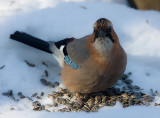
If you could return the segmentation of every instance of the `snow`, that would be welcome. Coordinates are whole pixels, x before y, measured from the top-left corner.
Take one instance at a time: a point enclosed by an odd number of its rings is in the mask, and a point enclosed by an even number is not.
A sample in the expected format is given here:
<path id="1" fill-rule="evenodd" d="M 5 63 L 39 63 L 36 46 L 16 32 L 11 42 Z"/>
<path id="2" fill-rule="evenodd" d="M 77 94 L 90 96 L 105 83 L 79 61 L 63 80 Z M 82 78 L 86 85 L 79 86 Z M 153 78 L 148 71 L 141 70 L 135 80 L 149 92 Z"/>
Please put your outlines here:
<path id="1" fill-rule="evenodd" d="M 26 12 L 31 12 L 35 10 L 44 9 L 49 7 L 51 8 L 55 7 L 59 4 L 63 2 L 84 2 L 87 0 L 33 0 L 35 1 L 31 0 L 6 0 L 8 1 L 4 0 L 1 0 L 0 3 L 0 14 L 1 12 L 0 16 L 7 15 L 7 16 L 9 15 Z M 126 0 L 88 0 L 86 1 L 101 2 L 110 2 L 123 4 L 127 4 Z"/>
<path id="2" fill-rule="evenodd" d="M 37 118 L 41 118 L 54 116 L 56 118 L 71 118 L 76 116 L 76 118 L 88 118 L 93 117 L 91 118 L 104 117 L 109 117 L 114 118 L 119 117 L 128 118 L 141 118 L 143 116 L 149 118 L 159 118 L 160 113 L 159 112 L 159 108 L 149 107 L 143 107 L 137 106 L 139 107 L 131 107 L 126 109 L 118 108 L 111 108 L 106 110 L 102 110 L 98 112 L 94 113 L 90 113 L 80 112 L 81 113 L 75 112 L 71 113 L 67 113 L 53 112 L 55 113 L 39 112 L 38 113 L 31 111 L 23 111 L 19 112 L 17 111 L 7 112 L 3 114 L 3 118 L 9 118 L 11 116 L 16 116 L 17 118 L 22 117 L 31 118 L 29 117 Z M 122 116 L 119 116 L 120 115 Z"/>
<path id="3" fill-rule="evenodd" d="M 130 79 L 132 79 L 134 84 L 139 86 L 144 89 L 143 92 L 150 94 L 151 87 L 155 91 L 160 91 L 159 82 L 160 84 L 160 60 L 159 62 L 160 54 L 160 23 L 159 25 L 160 17 L 160 12 L 156 11 L 139 11 L 128 7 L 125 0 L 88 0 L 90 1 L 82 0 L 29 0 L 7 0 L 0 0 L 0 67 L 5 65 L 4 69 L 0 69 L 0 118 L 17 117 L 32 117 L 36 118 L 47 117 L 77 117 L 88 117 L 86 118 L 95 117 L 117 117 L 120 115 L 124 117 L 134 117 L 159 118 L 160 114 L 160 107 L 148 106 L 135 106 L 123 108 L 119 102 L 113 107 L 105 107 L 94 113 L 87 113 L 83 112 L 77 113 L 49 113 L 44 111 L 40 112 L 32 111 L 31 104 L 27 99 L 21 100 L 17 102 L 12 100 L 11 99 L 1 95 L 2 93 L 12 89 L 15 97 L 18 98 L 17 93 L 21 91 L 24 95 L 29 96 L 36 92 L 40 94 L 41 92 L 48 93 L 55 90 L 44 86 L 40 83 L 41 76 L 44 75 L 44 70 L 49 71 L 49 76 L 47 80 L 52 82 L 57 81 L 61 82 L 59 74 L 61 69 L 51 55 L 45 53 L 9 39 L 10 34 L 17 30 L 23 31 L 32 35 L 48 41 L 55 41 L 69 37 L 74 37 L 79 38 L 85 35 L 92 33 L 93 28 L 93 24 L 98 18 L 104 17 L 112 21 L 115 30 L 120 40 L 121 45 L 126 51 L 128 58 L 128 62 L 126 72 L 131 72 L 133 73 Z M 45 95 L 40 102 L 46 104 L 52 101 Z M 36 65 L 35 67 L 29 67 L 23 60 L 27 60 Z M 160 96 L 156 96 L 155 101 L 160 104 Z M 48 68 L 42 64 L 42 61 L 46 62 L 49 66 Z M 12 111 L 8 110 L 13 106 L 16 110 Z M 117 2 L 121 4 L 114 4 Z"/>

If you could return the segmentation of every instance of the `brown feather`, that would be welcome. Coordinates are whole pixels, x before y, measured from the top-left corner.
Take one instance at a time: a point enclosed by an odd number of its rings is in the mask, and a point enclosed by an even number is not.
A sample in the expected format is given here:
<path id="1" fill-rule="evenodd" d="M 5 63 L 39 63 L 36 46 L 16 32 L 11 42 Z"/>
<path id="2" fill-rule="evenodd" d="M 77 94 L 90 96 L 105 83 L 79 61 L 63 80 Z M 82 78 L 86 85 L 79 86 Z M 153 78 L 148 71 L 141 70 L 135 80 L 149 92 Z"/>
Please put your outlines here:
<path id="1" fill-rule="evenodd" d="M 64 68 L 62 70 L 62 79 L 63 83 L 67 88 L 68 90 L 72 92 L 89 93 L 95 92 L 102 91 L 114 84 L 118 81 L 124 72 L 126 67 L 127 59 L 126 55 L 124 51 L 119 42 L 119 40 L 114 30 L 112 28 L 112 36 L 115 41 L 109 53 L 104 54 L 99 52 L 94 46 L 93 43 L 94 45 L 95 32 L 91 33 L 93 34 L 89 36 L 84 40 L 86 40 L 86 44 L 84 44 L 87 48 L 89 55 L 83 63 L 81 63 L 81 68 L 76 70 L 71 68 L 70 66 L 65 63 L 64 66 Z M 104 23 L 104 19 L 101 19 L 95 23 L 94 28 L 101 27 L 105 27 L 111 24 L 111 22 L 107 20 Z M 80 56 L 83 56 L 83 54 L 79 53 Z"/>

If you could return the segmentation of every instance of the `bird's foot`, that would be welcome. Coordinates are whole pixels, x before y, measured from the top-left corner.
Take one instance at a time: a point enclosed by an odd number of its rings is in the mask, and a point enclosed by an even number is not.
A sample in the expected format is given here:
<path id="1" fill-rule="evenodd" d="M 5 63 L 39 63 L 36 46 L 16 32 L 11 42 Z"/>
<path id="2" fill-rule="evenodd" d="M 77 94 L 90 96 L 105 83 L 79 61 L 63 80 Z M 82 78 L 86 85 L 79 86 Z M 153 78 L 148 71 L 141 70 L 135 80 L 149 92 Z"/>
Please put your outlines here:
<path id="1" fill-rule="evenodd" d="M 81 95 L 78 91 L 77 93 L 77 100 L 78 104 L 83 105 L 85 104 L 81 97 Z"/>

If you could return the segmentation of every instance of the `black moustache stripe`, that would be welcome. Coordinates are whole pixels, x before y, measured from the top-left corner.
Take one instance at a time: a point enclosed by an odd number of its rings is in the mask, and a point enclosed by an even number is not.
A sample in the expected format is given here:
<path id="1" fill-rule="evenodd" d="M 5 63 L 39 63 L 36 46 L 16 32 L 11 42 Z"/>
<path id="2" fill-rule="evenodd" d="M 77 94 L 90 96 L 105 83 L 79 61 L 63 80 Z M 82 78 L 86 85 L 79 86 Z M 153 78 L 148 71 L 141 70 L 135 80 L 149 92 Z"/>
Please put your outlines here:
<path id="1" fill-rule="evenodd" d="M 113 39 L 111 34 L 108 34 L 107 37 L 109 37 L 112 42 L 115 43 L 114 39 Z M 98 36 L 96 32 L 94 40 L 95 42 L 95 40 Z"/>
<path id="2" fill-rule="evenodd" d="M 111 40 L 114 44 L 115 42 L 113 39 L 111 34 L 108 35 L 108 36 Z"/>

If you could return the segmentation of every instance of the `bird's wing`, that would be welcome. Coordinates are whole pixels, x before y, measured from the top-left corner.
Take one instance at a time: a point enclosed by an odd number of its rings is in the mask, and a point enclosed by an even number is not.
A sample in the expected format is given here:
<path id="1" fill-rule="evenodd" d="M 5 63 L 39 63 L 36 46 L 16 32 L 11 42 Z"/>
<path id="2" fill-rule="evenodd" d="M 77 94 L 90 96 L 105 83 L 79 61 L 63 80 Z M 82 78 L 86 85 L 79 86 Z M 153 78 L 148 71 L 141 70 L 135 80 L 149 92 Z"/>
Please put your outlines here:
<path id="1" fill-rule="evenodd" d="M 86 36 L 80 39 L 76 39 L 71 42 L 67 44 L 67 52 L 72 61 L 78 64 L 82 64 L 85 60 L 89 58 L 89 53 L 87 47 L 87 40 L 89 36 Z"/>

